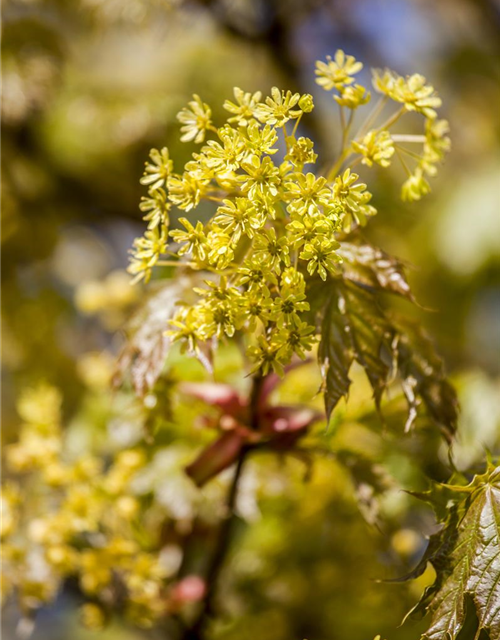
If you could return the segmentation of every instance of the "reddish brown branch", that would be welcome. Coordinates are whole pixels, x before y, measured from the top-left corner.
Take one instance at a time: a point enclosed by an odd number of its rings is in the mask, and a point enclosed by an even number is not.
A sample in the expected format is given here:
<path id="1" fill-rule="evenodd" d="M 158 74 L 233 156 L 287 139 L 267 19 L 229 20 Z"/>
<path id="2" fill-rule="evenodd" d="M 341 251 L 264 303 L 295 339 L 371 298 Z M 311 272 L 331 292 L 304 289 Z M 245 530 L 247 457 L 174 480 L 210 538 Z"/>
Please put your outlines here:
<path id="1" fill-rule="evenodd" d="M 236 520 L 235 507 L 238 494 L 239 485 L 245 461 L 252 447 L 244 447 L 237 461 L 235 472 L 232 479 L 226 501 L 226 514 L 220 526 L 214 550 L 208 566 L 205 578 L 206 586 L 206 593 L 199 612 L 192 624 L 187 628 L 183 635 L 183 640 L 203 640 L 207 624 L 214 613 L 214 604 L 220 575 L 230 548 L 235 520 Z M 264 378 L 258 373 L 253 380 L 249 405 L 249 424 L 252 429 L 257 430 L 259 425 L 259 416 L 258 411 L 260 395 Z"/>

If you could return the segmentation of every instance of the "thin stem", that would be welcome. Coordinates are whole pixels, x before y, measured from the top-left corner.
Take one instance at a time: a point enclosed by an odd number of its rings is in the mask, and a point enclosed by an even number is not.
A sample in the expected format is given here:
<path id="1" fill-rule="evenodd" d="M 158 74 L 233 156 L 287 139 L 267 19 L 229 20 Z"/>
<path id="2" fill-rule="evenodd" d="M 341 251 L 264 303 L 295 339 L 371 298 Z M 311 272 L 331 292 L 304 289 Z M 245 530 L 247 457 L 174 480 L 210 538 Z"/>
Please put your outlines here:
<path id="1" fill-rule="evenodd" d="M 406 110 L 406 107 L 403 105 L 401 108 L 390 117 L 381 125 L 376 129 L 377 132 L 382 130 L 387 129 L 395 123 L 403 114 Z"/>
<path id="2" fill-rule="evenodd" d="M 340 105 L 340 115 L 342 130 L 342 140 L 340 156 L 327 174 L 327 181 L 329 182 L 336 176 L 344 161 L 350 154 L 350 145 L 348 145 L 348 137 L 350 129 L 351 128 L 354 115 L 354 111 L 351 110 L 347 123 L 345 119 L 344 108 Z"/>
<path id="3" fill-rule="evenodd" d="M 426 135 L 398 134 L 392 134 L 391 136 L 394 142 L 401 142 L 418 143 L 422 143 L 426 142 Z"/>
<path id="4" fill-rule="evenodd" d="M 421 155 L 418 154 L 398 145 L 395 145 L 395 149 L 396 149 L 419 161 L 421 160 Z"/>
<path id="5" fill-rule="evenodd" d="M 282 126 L 282 130 L 286 147 L 287 151 L 287 154 L 290 150 L 288 140 L 288 136 L 285 123 Z"/>
<path id="6" fill-rule="evenodd" d="M 296 133 L 298 126 L 302 117 L 303 113 L 301 113 L 298 117 L 293 128 L 291 136 L 294 137 Z"/>
<path id="7" fill-rule="evenodd" d="M 158 260 L 155 264 L 155 266 L 163 266 L 184 267 L 188 267 L 193 268 L 196 266 L 195 263 L 191 262 L 186 262 L 178 260 Z"/>
<path id="8" fill-rule="evenodd" d="M 335 178 L 344 161 L 351 155 L 348 147 L 338 159 L 327 174 L 327 181 L 329 182 Z"/>
<path id="9" fill-rule="evenodd" d="M 357 165 L 357 164 L 363 160 L 363 156 L 359 156 L 356 158 L 348 164 L 348 168 L 351 169 Z"/>
<path id="10" fill-rule="evenodd" d="M 408 176 L 411 176 L 412 174 L 404 160 L 397 146 L 395 148 L 396 154 L 406 172 Z"/>
<path id="11" fill-rule="evenodd" d="M 345 143 L 346 127 L 345 115 L 343 106 L 339 106 L 339 112 L 341 125 L 342 135 L 342 140 L 341 153 L 342 153 L 345 147 Z"/>
<path id="12" fill-rule="evenodd" d="M 353 139 L 357 139 L 361 137 L 368 131 L 370 127 L 375 121 L 380 114 L 387 103 L 389 99 L 388 96 L 381 96 L 378 102 L 358 131 Z"/>
<path id="13" fill-rule="evenodd" d="M 354 116 L 354 111 L 352 110 L 351 109 L 347 123 L 344 130 L 343 136 L 342 149 L 347 149 L 349 148 L 347 143 Z"/>

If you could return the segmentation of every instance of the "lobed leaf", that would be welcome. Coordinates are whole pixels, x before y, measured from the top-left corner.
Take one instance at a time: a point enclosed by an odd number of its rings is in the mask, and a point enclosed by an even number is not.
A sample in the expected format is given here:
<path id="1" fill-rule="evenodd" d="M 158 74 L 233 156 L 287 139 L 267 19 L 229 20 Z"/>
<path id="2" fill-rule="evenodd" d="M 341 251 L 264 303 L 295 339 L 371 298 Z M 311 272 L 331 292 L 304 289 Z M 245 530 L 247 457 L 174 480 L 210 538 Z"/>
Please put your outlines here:
<path id="1" fill-rule="evenodd" d="M 419 405 L 423 405 L 431 418 L 439 427 L 449 443 L 457 427 L 458 403 L 454 389 L 446 379 L 442 361 L 435 351 L 432 342 L 418 325 L 385 312 L 379 302 L 378 291 L 347 279 L 336 279 L 321 295 L 325 301 L 323 309 L 317 311 L 320 318 L 321 338 L 318 353 L 319 362 L 322 371 L 326 413 L 328 418 L 341 398 L 347 396 L 350 387 L 349 370 L 354 360 L 363 367 L 370 382 L 376 404 L 379 409 L 382 396 L 393 379 L 399 377 L 408 406 L 408 416 L 404 430 L 409 431 L 417 418 Z"/>
<path id="2" fill-rule="evenodd" d="M 421 326 L 414 322 L 394 316 L 393 321 L 398 333 L 397 355 L 398 367 L 402 380 L 403 387 L 410 409 L 409 419 L 406 426 L 406 430 L 410 429 L 416 417 L 419 397 L 423 402 L 430 416 L 439 426 L 446 440 L 450 442 L 456 430 L 458 415 L 458 400 L 454 389 L 445 376 L 443 362 L 435 350 L 433 343 Z"/>
<path id="3" fill-rule="evenodd" d="M 463 627 L 466 615 L 466 598 L 470 596 L 475 608 L 479 624 L 476 638 L 482 629 L 488 631 L 490 640 L 500 640 L 500 467 L 490 467 L 484 475 L 476 476 L 468 487 L 457 487 L 456 495 L 463 498 L 459 501 L 453 501 L 449 509 L 448 521 L 441 531 L 431 537 L 426 553 L 414 571 L 405 578 L 412 578 L 418 576 L 429 560 L 436 570 L 436 580 L 424 593 L 420 601 L 408 615 L 430 612 L 432 616 L 430 625 L 423 637 L 428 640 L 455 640 Z"/>
<path id="4" fill-rule="evenodd" d="M 387 319 L 373 293 L 348 282 L 336 282 L 332 289 L 324 310 L 321 328 L 321 338 L 318 355 L 324 379 L 325 407 L 328 419 L 340 399 L 347 395 L 350 385 L 349 370 L 354 359 L 364 368 L 373 390 L 375 400 L 378 407 L 388 381 L 390 366 L 390 354 L 394 331 Z"/>
<path id="5" fill-rule="evenodd" d="M 387 292 L 397 294 L 414 301 L 405 272 L 405 266 L 402 261 L 386 253 L 379 248 L 367 243 L 358 235 L 352 234 L 347 240 L 340 243 L 340 248 L 336 251 L 343 259 L 343 274 L 345 278 L 359 285 L 369 288 L 383 290 Z"/>
<path id="6" fill-rule="evenodd" d="M 127 341 L 120 354 L 114 379 L 116 385 L 122 384 L 126 377 L 130 376 L 135 391 L 138 395 L 143 395 L 152 388 L 160 375 L 164 366 L 170 344 L 170 339 L 166 334 L 177 304 L 186 293 L 192 289 L 193 283 L 192 278 L 181 278 L 168 281 L 156 290 L 137 311 L 130 321 L 126 329 Z"/>

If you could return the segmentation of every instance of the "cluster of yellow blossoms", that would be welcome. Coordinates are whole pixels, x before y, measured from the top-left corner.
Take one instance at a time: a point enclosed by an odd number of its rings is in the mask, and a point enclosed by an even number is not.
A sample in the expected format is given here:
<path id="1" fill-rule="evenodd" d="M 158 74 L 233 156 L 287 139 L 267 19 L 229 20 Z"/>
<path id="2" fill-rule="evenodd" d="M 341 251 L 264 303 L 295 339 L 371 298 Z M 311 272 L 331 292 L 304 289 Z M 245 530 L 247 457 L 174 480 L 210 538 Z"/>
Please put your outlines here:
<path id="1" fill-rule="evenodd" d="M 312 96 L 273 88 L 269 97 L 234 89 L 234 101 L 225 100 L 224 108 L 231 115 L 219 129 L 213 125 L 211 108 L 197 96 L 179 113 L 183 141 L 202 145 L 179 175 L 174 170 L 167 148 L 152 151 L 141 182 L 149 189 L 140 206 L 149 227 L 144 236 L 135 240 L 129 270 L 137 280 L 149 280 L 154 266 L 181 266 L 207 272 L 206 288 L 196 290 L 200 297 L 198 305 L 182 307 L 172 322 L 174 337 L 196 352 L 199 343 L 233 335 L 240 330 L 253 334 L 247 352 L 264 374 L 271 368 L 280 372 L 295 353 L 303 358 L 315 342 L 315 328 L 306 322 L 308 283 L 319 277 L 324 281 L 339 274 L 342 261 L 337 251 L 342 234 L 362 225 L 376 213 L 367 187 L 352 170 L 356 164 L 388 166 L 395 155 L 399 158 L 408 176 L 401 190 L 404 199 L 415 201 L 430 190 L 425 175 L 433 175 L 449 144 L 446 121 L 437 120 L 436 108 L 442 103 L 422 76 L 417 74 L 404 78 L 390 71 L 373 73 L 373 87 L 382 97 L 354 136 L 349 137 L 356 110 L 371 100 L 370 91 L 355 82 L 355 76 L 362 68 L 362 63 L 338 50 L 334 59 L 316 63 L 317 84 L 332 92 L 340 110 L 342 148 L 338 159 L 323 176 L 306 169 L 317 160 L 312 140 L 299 134 L 301 118 L 314 108 Z M 389 129 L 407 112 L 417 112 L 426 119 L 423 135 L 390 134 Z M 206 224 L 199 219 L 179 218 L 180 228 L 169 230 L 169 210 L 174 206 L 189 213 L 205 200 L 213 210 Z M 390 100 L 402 105 L 380 125 L 375 124 Z M 404 143 L 422 145 L 420 154 L 406 147 Z"/>
<path id="2" fill-rule="evenodd" d="M 140 450 L 130 449 L 119 452 L 106 469 L 102 457 L 82 455 L 70 459 L 60 424 L 61 396 L 53 387 L 43 385 L 36 389 L 26 391 L 19 401 L 18 412 L 24 421 L 18 441 L 6 448 L 7 469 L 23 479 L 22 491 L 30 496 L 29 510 L 24 508 L 20 485 L 11 480 L 3 486 L 1 495 L 3 564 L 3 600 L 16 590 L 20 605 L 26 616 L 55 597 L 62 582 L 69 576 L 76 576 L 82 591 L 89 601 L 81 612 L 86 625 L 97 627 L 104 623 L 107 609 L 112 610 L 118 604 L 135 623 L 147 626 L 166 612 L 165 579 L 167 569 L 155 553 L 149 553 L 147 539 L 152 537 L 140 524 L 138 499 L 131 490 L 131 484 L 137 471 L 144 467 L 146 457 Z"/>

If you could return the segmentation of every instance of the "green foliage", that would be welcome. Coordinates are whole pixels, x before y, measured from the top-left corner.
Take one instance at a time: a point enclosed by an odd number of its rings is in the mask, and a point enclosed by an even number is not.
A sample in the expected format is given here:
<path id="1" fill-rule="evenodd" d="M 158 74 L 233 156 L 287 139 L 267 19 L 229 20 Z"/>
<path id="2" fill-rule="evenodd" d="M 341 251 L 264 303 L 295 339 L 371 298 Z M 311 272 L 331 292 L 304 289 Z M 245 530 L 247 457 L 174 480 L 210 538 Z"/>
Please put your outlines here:
<path id="1" fill-rule="evenodd" d="M 340 113 L 342 146 L 337 160 L 322 173 L 306 170 L 318 160 L 311 140 L 299 135 L 300 122 L 314 107 L 312 96 L 273 88 L 269 97 L 234 89 L 234 102 L 226 101 L 227 120 L 218 127 L 211 108 L 197 95 L 179 114 L 181 141 L 202 145 L 178 173 L 168 148 L 152 150 L 140 183 L 148 190 L 140 205 L 146 225 L 145 235 L 134 240 L 129 270 L 135 283 L 151 281 L 150 292 L 129 325 L 115 380 L 120 393 L 133 392 L 140 432 L 133 447 L 111 455 L 109 464 L 68 454 L 69 446 L 62 434 L 58 395 L 56 415 L 41 424 L 29 411 L 18 442 L 7 450 L 11 472 L 28 474 L 41 497 L 27 534 L 19 544 L 16 525 L 23 517 L 17 490 L 8 490 L 4 499 L 12 514 L 6 534 L 11 584 L 28 614 L 53 598 L 66 577 L 75 577 L 87 604 L 83 614 L 89 626 L 98 626 L 122 604 L 129 619 L 146 628 L 179 613 L 183 638 L 203 637 L 208 618 L 213 617 L 216 582 L 228 549 L 243 466 L 254 451 L 298 459 L 308 470 L 326 443 L 313 428 L 319 422 L 329 421 L 340 400 L 349 396 L 355 363 L 365 372 L 375 404 L 377 433 L 391 412 L 387 393 L 401 389 L 407 405 L 405 419 L 398 412 L 394 432 L 402 439 L 418 419 L 450 442 L 457 425 L 457 399 L 432 344 L 423 331 L 391 310 L 391 295 L 415 304 L 402 262 L 366 241 L 359 232 L 377 212 L 367 185 L 353 169 L 357 165 L 389 167 L 394 154 L 407 154 L 416 164 L 402 189 L 403 198 L 415 200 L 429 190 L 424 175 L 432 176 L 449 145 L 446 123 L 436 120 L 440 100 L 419 74 L 403 78 L 391 72 L 374 73 L 374 88 L 382 97 L 354 136 L 350 136 L 354 113 L 372 100 L 370 91 L 354 82 L 362 64 L 339 50 L 333 59 L 317 63 L 317 83 L 333 95 Z M 454 500 L 443 505 L 445 523 L 412 576 L 419 576 L 428 561 L 445 567 L 415 610 L 439 611 L 450 606 L 446 584 L 456 581 L 457 546 L 466 535 L 477 512 Z M 348 470 L 362 512 L 371 524 L 379 524 L 378 499 L 391 482 L 357 443 L 331 452 Z M 192 540 L 182 532 L 187 510 L 192 530 L 215 517 L 219 525 L 213 551 L 195 570 L 196 595 L 190 596 L 184 563 L 167 567 L 161 557 L 166 536 L 188 551 Z M 310 398 L 306 404 L 280 402 L 280 381 L 318 357 L 325 412 L 319 412 Z M 461 625 L 465 592 L 477 595 L 481 626 L 491 628 L 484 585 L 470 574 L 455 592 L 456 630 Z M 158 496 L 151 484 L 161 464 L 175 468 L 174 481 L 185 501 Z M 239 381 L 218 379 L 217 362 L 226 347 L 240 356 Z M 393 134 L 389 129 L 409 111 L 424 117 L 423 135 Z M 227 488 L 227 498 L 207 515 L 200 506 L 205 486 Z M 29 546 L 33 542 L 47 569 L 47 581 L 31 581 Z M 176 436 L 185 430 L 195 441 L 176 455 Z M 375 123 L 389 100 L 397 102 L 397 110 L 381 123 Z M 198 358 L 210 380 L 199 370 L 190 380 L 189 357 Z M 42 389 L 33 403 L 43 408 L 55 393 Z M 199 415 L 216 436 L 203 436 L 195 422 Z M 478 504 L 482 483 L 467 493 L 470 504 Z M 486 563 L 492 551 L 486 542 L 477 566 Z M 402 143 L 421 144 L 421 153 L 410 152 Z M 92 295 L 81 295 L 80 304 L 92 308 Z M 198 608 L 194 615 L 184 606 L 194 601 Z M 174 219 L 175 208 L 189 216 Z"/>
<path id="2" fill-rule="evenodd" d="M 469 485 L 445 486 L 438 492 L 437 507 L 438 517 L 442 518 L 442 493 L 448 495 L 447 514 L 443 528 L 431 537 L 427 550 L 420 563 L 407 578 L 413 578 L 422 573 L 427 563 L 431 562 L 436 572 L 436 581 L 426 589 L 420 601 L 408 615 L 413 616 L 429 612 L 431 616 L 430 627 L 423 636 L 429 640 L 456 639 L 464 624 L 466 615 L 466 597 L 471 596 L 479 623 L 476 638 L 483 629 L 488 631 L 490 640 L 500 639 L 500 468 L 490 465 L 486 473 L 474 477 Z M 429 494 L 426 499 L 435 500 Z"/>
<path id="3" fill-rule="evenodd" d="M 343 281 L 335 281 L 332 287 L 321 294 L 327 297 L 322 321 L 319 357 L 325 378 L 325 404 L 328 417 L 341 398 L 347 395 L 350 384 L 348 373 L 354 359 L 363 367 L 372 387 L 375 402 L 379 407 L 382 395 L 392 382 L 399 376 L 409 409 L 405 430 L 410 430 L 417 416 L 417 408 L 421 403 L 449 441 L 456 428 L 458 406 L 454 392 L 444 375 L 442 363 L 435 351 L 430 340 L 420 328 L 395 314 L 385 312 L 379 299 L 379 292 L 397 293 L 412 300 L 412 296 L 400 262 L 369 245 L 358 243 L 341 242 L 341 252 L 344 257 Z"/>

